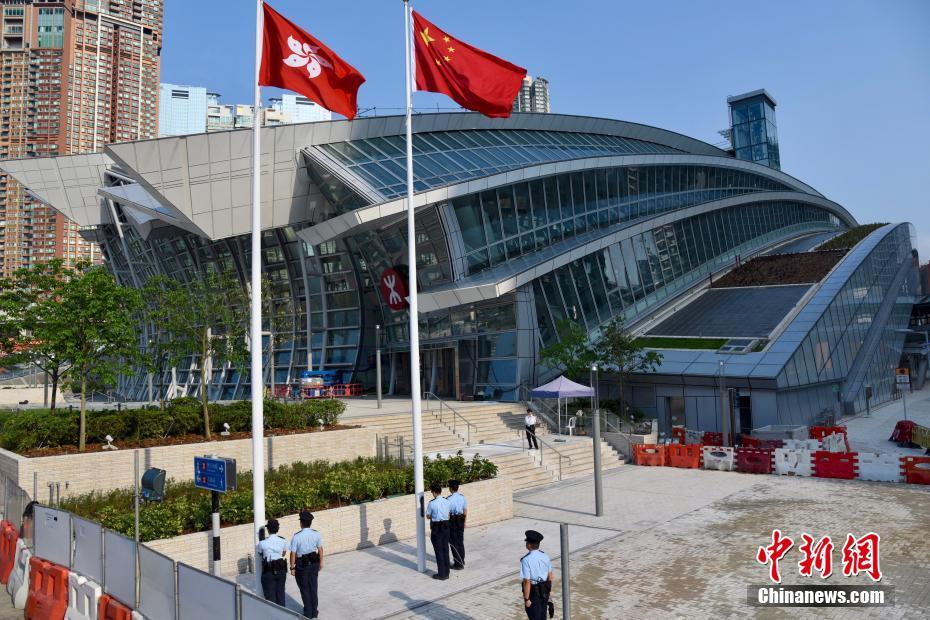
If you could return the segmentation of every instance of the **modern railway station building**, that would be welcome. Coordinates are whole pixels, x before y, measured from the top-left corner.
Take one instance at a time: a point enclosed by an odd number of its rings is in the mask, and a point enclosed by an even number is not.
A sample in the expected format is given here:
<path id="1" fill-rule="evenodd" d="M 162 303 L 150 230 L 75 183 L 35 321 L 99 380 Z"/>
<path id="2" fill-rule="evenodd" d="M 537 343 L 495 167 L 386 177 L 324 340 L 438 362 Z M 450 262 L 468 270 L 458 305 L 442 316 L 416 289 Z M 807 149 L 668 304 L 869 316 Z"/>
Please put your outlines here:
<path id="1" fill-rule="evenodd" d="M 539 349 L 556 341 L 558 320 L 574 320 L 592 333 L 618 314 L 636 334 L 725 340 L 714 350 L 663 350 L 664 362 L 654 375 L 636 377 L 630 388 L 633 405 L 663 420 L 712 431 L 718 423 L 721 393 L 732 399 L 750 426 L 807 422 L 832 405 L 837 412 L 864 409 L 868 385 L 873 404 L 892 397 L 893 371 L 898 363 L 917 282 L 910 224 L 890 224 L 874 231 L 839 259 L 824 276 L 803 286 L 713 288 L 711 283 L 756 256 L 814 249 L 816 244 L 857 225 L 854 215 L 805 183 L 777 169 L 777 155 L 759 163 L 672 131 L 623 121 L 552 114 L 517 114 L 501 121 L 463 112 L 414 116 L 416 243 L 423 390 L 450 399 L 520 400 L 522 386 L 539 385 L 559 372 L 538 363 Z M 308 368 L 343 371 L 345 379 L 373 386 L 377 339 L 383 352 L 385 394 L 410 393 L 407 307 L 389 294 L 403 289 L 407 254 L 403 117 L 375 117 L 274 127 L 263 131 L 262 265 L 276 302 L 288 308 L 287 337 L 277 344 L 263 381 L 287 384 Z M 250 265 L 250 131 L 240 130 L 113 144 L 98 154 L 4 161 L 0 166 L 36 197 L 80 224 L 84 236 L 100 244 L 107 264 L 120 282 L 139 287 L 158 273 L 189 283 L 211 270 L 232 272 L 247 284 Z M 222 400 L 249 397 L 249 373 L 215 367 L 209 393 Z M 154 382 L 175 395 L 200 393 L 195 357 Z M 147 376 L 142 370 L 124 380 L 122 390 L 128 398 L 147 399 Z M 726 320 L 734 307 L 741 307 L 742 320 Z"/>

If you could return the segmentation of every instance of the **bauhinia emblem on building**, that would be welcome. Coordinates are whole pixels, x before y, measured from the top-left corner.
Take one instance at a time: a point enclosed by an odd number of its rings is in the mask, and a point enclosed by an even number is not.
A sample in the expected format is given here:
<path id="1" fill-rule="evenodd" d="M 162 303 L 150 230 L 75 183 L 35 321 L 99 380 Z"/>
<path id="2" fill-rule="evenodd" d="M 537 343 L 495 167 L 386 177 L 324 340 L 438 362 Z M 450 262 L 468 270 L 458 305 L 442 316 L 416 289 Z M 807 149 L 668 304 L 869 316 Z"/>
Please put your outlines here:
<path id="1" fill-rule="evenodd" d="M 384 300 L 392 310 L 399 311 L 405 309 L 408 304 L 408 294 L 404 276 L 395 268 L 388 268 L 382 274 L 380 282 L 380 289 Z"/>
<path id="2" fill-rule="evenodd" d="M 305 42 L 301 43 L 292 36 L 288 36 L 288 46 L 293 53 L 282 61 L 289 66 L 296 68 L 306 67 L 307 72 L 310 78 L 315 78 L 320 75 L 322 71 L 322 67 L 332 68 L 332 64 L 318 53 L 320 48 L 311 45 Z"/>

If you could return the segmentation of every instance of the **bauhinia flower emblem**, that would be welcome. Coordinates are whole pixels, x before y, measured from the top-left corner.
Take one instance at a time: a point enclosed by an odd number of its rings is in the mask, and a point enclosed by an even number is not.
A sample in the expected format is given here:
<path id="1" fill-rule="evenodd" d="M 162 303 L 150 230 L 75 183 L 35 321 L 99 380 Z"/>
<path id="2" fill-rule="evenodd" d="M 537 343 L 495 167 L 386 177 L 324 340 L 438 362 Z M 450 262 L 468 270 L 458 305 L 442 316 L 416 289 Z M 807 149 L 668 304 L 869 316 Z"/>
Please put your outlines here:
<path id="1" fill-rule="evenodd" d="M 322 67 L 333 68 L 332 64 L 319 54 L 319 48 L 306 43 L 301 43 L 292 36 L 288 36 L 288 45 L 293 53 L 282 61 L 289 66 L 296 68 L 305 67 L 310 78 L 316 78 L 322 71 Z"/>

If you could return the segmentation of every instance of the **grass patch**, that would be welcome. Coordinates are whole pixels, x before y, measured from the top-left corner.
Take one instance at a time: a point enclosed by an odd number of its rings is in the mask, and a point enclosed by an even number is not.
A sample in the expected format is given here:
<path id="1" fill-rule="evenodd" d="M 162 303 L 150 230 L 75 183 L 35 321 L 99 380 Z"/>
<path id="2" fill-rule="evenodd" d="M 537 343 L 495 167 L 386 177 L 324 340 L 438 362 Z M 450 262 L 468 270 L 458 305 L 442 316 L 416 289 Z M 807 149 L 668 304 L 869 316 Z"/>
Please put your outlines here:
<path id="1" fill-rule="evenodd" d="M 662 349 L 685 349 L 708 350 L 715 350 L 721 347 L 729 340 L 725 338 L 687 338 L 665 337 L 658 337 L 644 336 L 636 339 L 634 344 L 645 348 Z"/>
<path id="2" fill-rule="evenodd" d="M 857 226 L 823 243 L 816 248 L 818 250 L 827 250 L 850 249 L 876 229 L 886 225 L 886 223 L 872 223 Z"/>

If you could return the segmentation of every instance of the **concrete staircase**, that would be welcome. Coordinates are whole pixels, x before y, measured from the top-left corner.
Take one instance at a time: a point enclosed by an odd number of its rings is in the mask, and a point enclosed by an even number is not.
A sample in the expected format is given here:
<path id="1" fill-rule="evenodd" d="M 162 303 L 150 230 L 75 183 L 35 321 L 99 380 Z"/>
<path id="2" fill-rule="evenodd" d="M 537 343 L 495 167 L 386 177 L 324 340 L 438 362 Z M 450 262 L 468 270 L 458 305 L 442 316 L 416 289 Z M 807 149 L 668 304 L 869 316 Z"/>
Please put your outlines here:
<path id="1" fill-rule="evenodd" d="M 424 409 L 422 418 L 424 454 L 431 457 L 440 452 L 449 455 L 461 450 L 467 459 L 478 453 L 498 465 L 499 476 L 511 478 L 515 491 L 552 483 L 560 480 L 560 459 L 562 480 L 588 475 L 593 472 L 593 453 L 591 439 L 586 437 L 574 437 L 557 443 L 544 425 L 537 426 L 537 434 L 553 447 L 542 444 L 542 450 L 524 450 L 525 440 L 523 419 L 525 410 L 518 404 L 469 404 L 465 406 L 453 406 L 461 418 L 456 417 L 444 406 L 441 419 L 438 403 L 434 402 Z M 391 414 L 386 415 L 352 418 L 345 421 L 374 428 L 380 437 L 395 443 L 402 439 L 408 458 L 413 446 L 410 414 Z M 624 466 L 623 457 L 603 439 L 601 445 L 602 467 L 604 471 Z M 462 418 L 472 425 L 469 434 Z M 554 450 L 563 455 L 561 460 Z M 470 438 L 470 446 L 465 443 Z"/>

